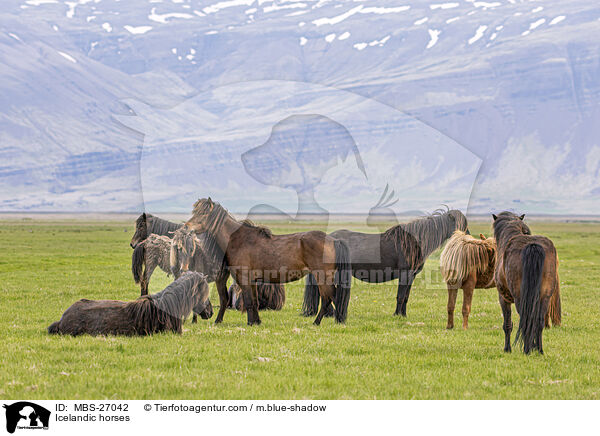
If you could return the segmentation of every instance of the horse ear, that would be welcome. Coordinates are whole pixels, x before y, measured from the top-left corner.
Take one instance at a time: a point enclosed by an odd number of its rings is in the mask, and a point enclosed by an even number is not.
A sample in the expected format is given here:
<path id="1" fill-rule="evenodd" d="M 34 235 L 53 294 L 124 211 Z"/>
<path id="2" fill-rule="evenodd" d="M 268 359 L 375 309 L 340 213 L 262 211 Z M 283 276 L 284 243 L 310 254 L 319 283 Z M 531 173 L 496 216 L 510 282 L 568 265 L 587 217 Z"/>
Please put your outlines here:
<path id="1" fill-rule="evenodd" d="M 486 240 L 487 238 L 482 234 L 480 234 L 480 239 L 482 240 Z"/>
<path id="2" fill-rule="evenodd" d="M 492 214 L 492 216 L 495 222 L 498 218 L 495 214 Z"/>
<path id="3" fill-rule="evenodd" d="M 143 219 L 146 220 L 147 218 L 145 211 L 142 215 Z"/>
<path id="4" fill-rule="evenodd" d="M 519 216 L 520 220 L 524 220 L 525 216 L 525 214 L 521 215 L 520 218 Z"/>

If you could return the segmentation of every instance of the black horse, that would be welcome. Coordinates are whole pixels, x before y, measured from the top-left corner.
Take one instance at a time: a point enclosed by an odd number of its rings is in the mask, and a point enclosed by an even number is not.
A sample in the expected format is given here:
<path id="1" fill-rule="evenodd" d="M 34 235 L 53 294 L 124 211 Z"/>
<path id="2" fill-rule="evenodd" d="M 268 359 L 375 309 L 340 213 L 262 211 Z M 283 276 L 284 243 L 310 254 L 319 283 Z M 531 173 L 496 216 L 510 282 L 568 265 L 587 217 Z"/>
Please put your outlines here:
<path id="1" fill-rule="evenodd" d="M 431 215 L 406 224 L 399 224 L 382 233 L 369 234 L 345 230 L 334 231 L 330 236 L 346 243 L 350 250 L 353 277 L 369 283 L 381 283 L 399 279 L 396 310 L 394 314 L 406 316 L 406 307 L 412 285 L 417 274 L 422 271 L 426 259 L 448 239 L 456 230 L 467 231 L 467 218 L 458 210 L 434 211 Z M 317 311 L 319 303 L 319 294 L 312 275 L 308 275 L 306 283 L 303 307 L 303 316 L 313 316 Z"/>
<path id="2" fill-rule="evenodd" d="M 145 240 L 150 234 L 154 234 L 162 236 L 168 236 L 172 239 L 172 234 L 183 225 L 160 218 L 147 213 L 142 213 L 136 220 L 136 229 L 130 243 L 130 247 L 134 248 L 141 242 Z"/>

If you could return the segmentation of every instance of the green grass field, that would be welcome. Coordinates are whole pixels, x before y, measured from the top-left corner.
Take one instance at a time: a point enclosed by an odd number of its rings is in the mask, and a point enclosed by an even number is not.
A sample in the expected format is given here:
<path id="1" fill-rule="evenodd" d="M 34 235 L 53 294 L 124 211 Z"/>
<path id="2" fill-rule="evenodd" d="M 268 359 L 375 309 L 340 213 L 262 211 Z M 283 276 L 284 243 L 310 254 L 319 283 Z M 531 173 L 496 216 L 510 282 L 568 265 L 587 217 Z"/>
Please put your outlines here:
<path id="1" fill-rule="evenodd" d="M 163 334 L 143 338 L 109 337 L 49 337 L 45 327 L 59 319 L 64 310 L 79 298 L 133 300 L 140 294 L 130 274 L 132 223 L 2 221 L 0 225 L 0 338 L 0 399 L 150 399 L 556 399 L 599 399 L 600 393 L 600 308 L 597 284 L 600 280 L 600 224 L 530 223 L 533 231 L 551 237 L 558 248 L 562 289 L 563 327 L 544 331 L 544 355 L 503 354 L 502 320 L 496 289 L 475 291 L 469 331 L 461 330 L 461 292 L 457 304 L 455 331 L 445 331 L 447 290 L 437 274 L 439 251 L 433 254 L 413 288 L 406 319 L 394 317 L 396 282 L 376 286 L 354 281 L 347 325 L 334 325 L 333 319 L 325 319 L 320 327 L 314 327 L 311 319 L 299 317 L 304 280 L 287 285 L 287 302 L 282 312 L 261 312 L 262 326 L 248 328 L 245 315 L 228 310 L 224 323 L 216 327 L 211 320 L 185 324 L 183 335 Z M 171 281 L 158 269 L 151 281 L 151 293 L 160 290 Z M 471 232 L 490 234 L 490 224 L 471 224 Z M 278 223 L 268 224 L 278 233 L 300 230 Z M 213 303 L 219 303 L 213 284 L 211 292 Z M 513 321 L 519 323 L 513 306 Z"/>

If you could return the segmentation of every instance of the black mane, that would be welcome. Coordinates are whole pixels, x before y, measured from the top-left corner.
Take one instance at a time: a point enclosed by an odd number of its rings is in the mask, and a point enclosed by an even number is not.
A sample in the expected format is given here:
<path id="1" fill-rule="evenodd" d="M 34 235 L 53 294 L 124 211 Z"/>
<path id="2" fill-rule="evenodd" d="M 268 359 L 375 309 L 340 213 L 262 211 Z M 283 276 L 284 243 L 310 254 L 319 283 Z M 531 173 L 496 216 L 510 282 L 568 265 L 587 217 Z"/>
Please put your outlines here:
<path id="1" fill-rule="evenodd" d="M 147 229 L 148 235 L 154 233 L 163 236 L 167 236 L 172 237 L 172 233 L 184 225 L 176 223 L 154 216 L 150 214 L 146 214 L 147 218 Z"/>

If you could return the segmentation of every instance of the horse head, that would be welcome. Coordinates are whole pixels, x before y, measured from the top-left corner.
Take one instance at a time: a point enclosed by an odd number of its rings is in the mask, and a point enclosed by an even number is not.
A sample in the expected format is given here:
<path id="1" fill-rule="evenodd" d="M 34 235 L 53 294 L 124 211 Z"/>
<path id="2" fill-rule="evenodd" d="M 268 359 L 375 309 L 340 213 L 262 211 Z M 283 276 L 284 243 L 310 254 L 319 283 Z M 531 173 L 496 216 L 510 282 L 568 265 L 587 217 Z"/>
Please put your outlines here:
<path id="1" fill-rule="evenodd" d="M 147 221 L 149 214 L 147 215 L 145 212 L 139 216 L 136 221 L 136 228 L 133 236 L 130 243 L 131 248 L 135 248 L 138 244 L 147 238 L 148 234 L 147 225 Z"/>

